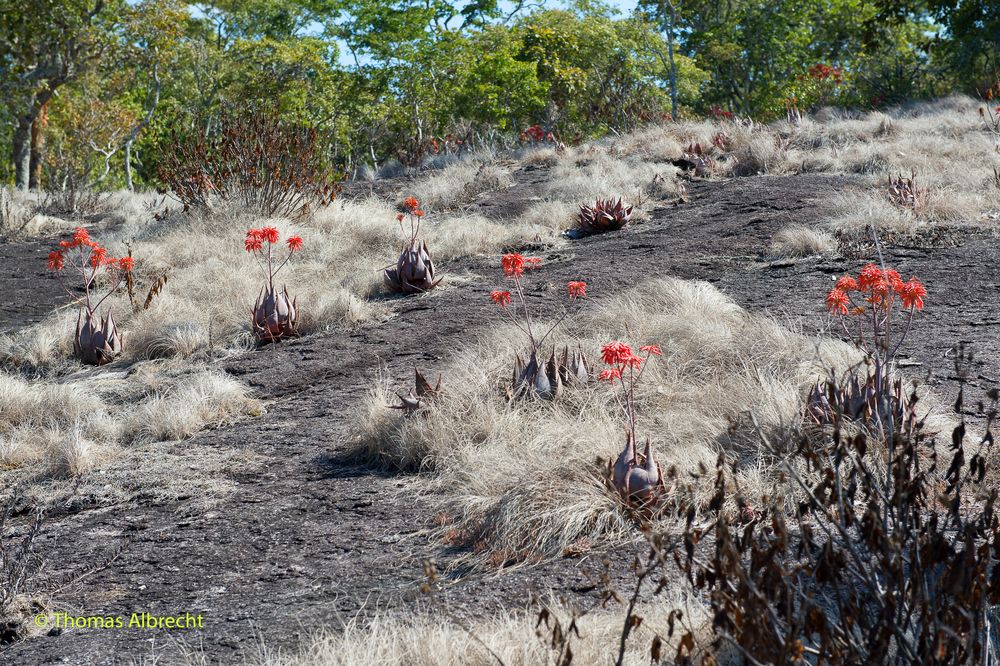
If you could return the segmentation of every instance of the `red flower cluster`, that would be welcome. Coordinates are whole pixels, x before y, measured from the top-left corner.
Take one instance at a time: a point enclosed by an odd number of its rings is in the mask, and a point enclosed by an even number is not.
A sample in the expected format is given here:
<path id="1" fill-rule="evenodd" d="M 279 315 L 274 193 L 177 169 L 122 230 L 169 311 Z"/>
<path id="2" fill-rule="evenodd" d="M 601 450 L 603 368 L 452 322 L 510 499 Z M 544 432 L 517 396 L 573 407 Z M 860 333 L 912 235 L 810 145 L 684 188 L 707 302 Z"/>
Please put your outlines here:
<path id="1" fill-rule="evenodd" d="M 656 345 L 645 345 L 640 347 L 640 352 L 645 352 L 645 358 L 635 354 L 630 346 L 621 342 L 611 342 L 602 346 L 602 359 L 605 364 L 613 367 L 603 370 L 599 375 L 599 379 L 609 381 L 613 383 L 615 379 L 621 379 L 627 369 L 640 370 L 645 362 L 653 355 L 658 356 L 662 355 L 660 347 Z"/>
<path id="2" fill-rule="evenodd" d="M 48 254 L 47 261 L 48 268 L 54 270 L 62 270 L 65 266 L 66 255 L 69 250 L 80 249 L 82 263 L 90 265 L 95 271 L 100 268 L 130 272 L 134 267 L 134 260 L 130 257 L 117 258 L 109 254 L 105 248 L 101 246 L 89 236 L 89 232 L 84 227 L 75 227 L 71 240 L 59 242 L 59 250 L 52 251 Z M 84 248 L 89 248 L 89 254 L 84 257 Z"/>
<path id="3" fill-rule="evenodd" d="M 570 299 L 583 298 L 587 298 L 586 288 L 587 286 L 585 282 L 581 281 L 570 281 L 567 285 Z"/>
<path id="4" fill-rule="evenodd" d="M 403 201 L 403 205 L 404 211 L 419 218 L 424 216 L 426 214 L 419 208 L 419 202 L 414 196 L 408 196 Z M 402 213 L 397 215 L 397 221 L 402 221 L 403 217 Z"/>
<path id="5" fill-rule="evenodd" d="M 277 229 L 271 226 L 267 226 L 259 229 L 251 229 L 247 231 L 245 241 L 245 249 L 249 252 L 257 252 L 262 251 L 264 241 L 272 245 L 278 243 L 280 235 Z M 290 252 L 293 253 L 301 249 L 303 244 L 301 237 L 297 236 L 290 236 L 286 241 Z"/>
<path id="6" fill-rule="evenodd" d="M 723 110 L 720 106 L 713 106 L 710 110 L 710 114 L 714 117 L 729 120 L 733 119 L 734 113 L 730 111 Z"/>
<path id="7" fill-rule="evenodd" d="M 505 276 L 512 278 L 518 278 L 523 275 L 525 264 L 525 259 L 522 254 L 512 253 L 503 255 L 501 265 Z"/>
<path id="8" fill-rule="evenodd" d="M 547 132 L 538 124 L 534 124 L 520 133 L 519 138 L 520 142 L 526 142 L 528 141 L 536 143 L 546 142 L 555 143 L 555 137 L 551 131 Z"/>
<path id="9" fill-rule="evenodd" d="M 832 67 L 825 64 L 819 63 L 812 66 L 808 69 L 808 75 L 812 78 L 821 81 L 831 79 L 836 83 L 841 83 L 843 78 L 843 70 L 840 68 Z"/>
<path id="10" fill-rule="evenodd" d="M 490 295 L 491 300 L 496 304 L 505 309 L 511 303 L 511 294 L 509 291 L 493 290 Z"/>
<path id="11" fill-rule="evenodd" d="M 868 264 L 861 270 L 857 279 L 847 275 L 840 278 L 833 289 L 826 295 L 826 306 L 832 314 L 845 315 L 852 313 L 860 314 L 865 311 L 863 306 L 852 304 L 851 293 L 858 292 L 866 302 L 883 309 L 888 309 L 897 296 L 900 300 L 904 309 L 919 310 L 923 308 L 923 299 L 927 293 L 923 284 L 914 277 L 904 283 L 898 272 L 892 269 L 882 269 L 873 264 Z"/>

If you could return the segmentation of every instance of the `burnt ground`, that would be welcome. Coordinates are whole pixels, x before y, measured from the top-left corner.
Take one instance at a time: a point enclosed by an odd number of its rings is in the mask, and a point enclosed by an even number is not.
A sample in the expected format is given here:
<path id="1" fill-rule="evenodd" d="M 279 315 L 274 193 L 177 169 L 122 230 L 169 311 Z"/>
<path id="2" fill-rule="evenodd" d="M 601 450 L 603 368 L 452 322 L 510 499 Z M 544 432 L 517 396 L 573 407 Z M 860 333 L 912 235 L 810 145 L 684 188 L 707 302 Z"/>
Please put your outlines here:
<path id="1" fill-rule="evenodd" d="M 421 494 L 421 476 L 391 474 L 355 464 L 345 457 L 355 407 L 381 363 L 396 377 L 407 378 L 414 365 L 436 373 L 457 341 L 491 323 L 488 293 L 498 282 L 498 257 L 470 257 L 441 266 L 442 270 L 483 276 L 482 280 L 417 298 L 392 300 L 396 315 L 385 323 L 299 339 L 226 361 L 226 369 L 252 385 L 269 404 L 265 417 L 202 433 L 177 447 L 243 447 L 268 460 L 257 472 L 235 476 L 240 490 L 206 512 L 190 512 L 184 502 L 91 508 L 52 518 L 38 546 L 56 571 L 85 567 L 121 545 L 122 553 L 112 565 L 66 591 L 57 600 L 60 608 L 79 614 L 202 613 L 205 629 L 190 632 L 81 630 L 32 639 L 0 649 L 0 664 L 111 664 L 175 649 L 177 640 L 202 648 L 212 662 L 229 663 L 256 653 L 259 639 L 271 648 L 291 648 L 312 629 L 381 608 L 414 610 L 431 602 L 418 591 L 426 558 L 443 568 L 459 554 L 441 548 L 429 536 L 434 517 L 433 500 Z M 583 239 L 538 254 L 546 261 L 530 282 L 532 299 L 554 299 L 546 285 L 584 278 L 595 301 L 658 275 L 708 280 L 752 312 L 766 312 L 807 333 L 823 326 L 822 299 L 837 275 L 860 268 L 863 259 L 834 256 L 769 262 L 765 253 L 774 232 L 791 223 L 809 224 L 824 218 L 815 198 L 853 184 L 844 178 L 804 175 L 691 183 L 689 204 L 656 208 L 651 220 L 621 232 Z M 994 304 L 1000 280 L 1000 240 L 985 232 L 964 236 L 957 247 L 887 247 L 885 259 L 906 276 L 917 275 L 928 285 L 927 307 L 911 333 L 909 369 L 922 375 L 945 397 L 955 396 L 951 349 L 964 342 L 975 352 L 970 398 L 1000 382 L 999 313 Z M 532 591 L 556 590 L 587 606 L 600 597 L 587 574 L 601 571 L 604 552 L 445 582 L 441 598 L 454 614 L 468 615 L 505 607 L 526 607 Z M 0 245 L 3 295 L 0 330 L 37 320 L 62 300 L 53 280 L 42 275 L 43 246 Z M 537 168 L 518 171 L 519 187 L 487 197 L 493 215 L 537 192 L 546 170 Z M 611 554 L 616 581 L 628 582 L 628 550 Z"/>

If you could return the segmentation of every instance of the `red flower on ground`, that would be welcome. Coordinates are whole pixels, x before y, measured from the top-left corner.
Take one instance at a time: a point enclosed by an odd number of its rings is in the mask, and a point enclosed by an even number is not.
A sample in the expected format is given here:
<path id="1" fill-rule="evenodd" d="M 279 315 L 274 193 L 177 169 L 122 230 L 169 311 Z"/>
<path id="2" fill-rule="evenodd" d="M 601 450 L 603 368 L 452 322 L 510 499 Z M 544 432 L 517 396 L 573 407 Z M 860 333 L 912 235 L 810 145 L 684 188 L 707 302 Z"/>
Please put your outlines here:
<path id="1" fill-rule="evenodd" d="M 926 289 L 917 279 L 911 278 L 908 282 L 904 283 L 899 291 L 904 308 L 914 308 L 918 310 L 923 309 L 923 299 L 927 294 Z"/>
<path id="2" fill-rule="evenodd" d="M 56 270 L 62 270 L 64 266 L 65 258 L 62 251 L 51 251 L 48 256 L 47 263 L 49 269 Z"/>
<path id="3" fill-rule="evenodd" d="M 826 300 L 827 307 L 830 312 L 836 314 L 848 314 L 850 299 L 846 292 L 835 288 L 828 293 Z"/>
<path id="4" fill-rule="evenodd" d="M 425 214 L 426 213 L 422 210 L 418 209 L 412 212 L 413 215 L 419 218 L 424 216 Z"/>
<path id="5" fill-rule="evenodd" d="M 570 299 L 581 298 L 587 298 L 586 287 L 586 283 L 582 281 L 572 281 L 568 283 L 568 291 Z"/>
<path id="6" fill-rule="evenodd" d="M 490 297 L 493 302 L 502 308 L 506 308 L 511 302 L 511 292 L 496 290 L 491 292 Z"/>
<path id="7" fill-rule="evenodd" d="M 290 252 L 295 252 L 301 250 L 303 243 L 303 239 L 299 236 L 290 236 L 286 241 L 288 245 Z"/>
<path id="8" fill-rule="evenodd" d="M 844 292 L 857 291 L 859 287 L 858 283 L 852 276 L 846 275 L 837 280 L 835 288 Z"/>
<path id="9" fill-rule="evenodd" d="M 658 356 L 662 356 L 662 351 L 658 345 L 646 345 L 640 347 L 640 351 L 646 352 L 648 354 Z"/>
<path id="10" fill-rule="evenodd" d="M 525 263 L 525 259 L 522 255 L 515 253 L 502 255 L 502 267 L 504 274 L 508 277 L 517 278 L 523 275 Z"/>
<path id="11" fill-rule="evenodd" d="M 269 226 L 267 227 L 263 227 L 260 231 L 263 240 L 273 244 L 278 242 L 279 238 L 279 234 L 278 230 L 274 227 Z"/>
<path id="12" fill-rule="evenodd" d="M 411 196 L 403 199 L 403 206 L 407 212 L 416 212 L 419 208 L 419 202 L 415 197 Z"/>
<path id="13" fill-rule="evenodd" d="M 118 262 L 119 269 L 125 272 L 132 272 L 134 265 L 134 259 L 129 256 L 120 258 Z"/>

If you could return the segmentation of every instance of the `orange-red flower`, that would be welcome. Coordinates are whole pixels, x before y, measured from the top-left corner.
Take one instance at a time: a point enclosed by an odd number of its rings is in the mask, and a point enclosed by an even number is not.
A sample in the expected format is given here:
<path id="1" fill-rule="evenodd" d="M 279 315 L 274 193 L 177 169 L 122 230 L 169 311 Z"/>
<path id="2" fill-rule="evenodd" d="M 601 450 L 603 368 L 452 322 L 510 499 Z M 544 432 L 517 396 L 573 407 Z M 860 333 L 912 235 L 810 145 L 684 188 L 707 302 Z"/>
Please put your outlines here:
<path id="1" fill-rule="evenodd" d="M 402 213 L 398 213 L 396 216 L 396 218 L 398 222 L 402 222 L 404 218 L 404 214 Z"/>
<path id="2" fill-rule="evenodd" d="M 611 342 L 602 346 L 602 354 L 603 362 L 608 365 L 624 365 L 630 362 L 635 357 L 630 346 L 621 342 Z"/>
<path id="3" fill-rule="evenodd" d="M 295 252 L 301 250 L 303 243 L 303 239 L 299 236 L 290 236 L 286 241 L 288 245 L 290 252 Z"/>
<path id="4" fill-rule="evenodd" d="M 119 269 L 125 272 L 131 272 L 134 267 L 134 260 L 131 256 L 126 256 L 119 259 L 118 264 Z"/>
<path id="5" fill-rule="evenodd" d="M 522 255 L 515 253 L 502 255 L 502 267 L 504 274 L 508 277 L 517 278 L 523 275 L 525 264 L 525 259 Z"/>
<path id="6" fill-rule="evenodd" d="M 490 297 L 493 302 L 502 308 L 506 308 L 511 302 L 511 292 L 496 290 L 491 292 Z"/>
<path id="7" fill-rule="evenodd" d="M 409 212 L 413 213 L 419 209 L 419 202 L 415 197 L 411 196 L 403 199 L 403 207 Z"/>
<path id="8" fill-rule="evenodd" d="M 911 278 L 908 282 L 904 283 L 899 292 L 904 308 L 914 308 L 918 310 L 923 309 L 923 299 L 927 294 L 926 289 L 917 279 Z"/>
<path id="9" fill-rule="evenodd" d="M 615 379 L 621 379 L 621 370 L 618 368 L 609 368 L 602 371 L 599 375 L 599 380 L 609 381 L 613 383 Z"/>
<path id="10" fill-rule="evenodd" d="M 858 283 L 853 277 L 846 275 L 837 280 L 835 289 L 845 292 L 855 291 L 859 289 Z"/>
<path id="11" fill-rule="evenodd" d="M 96 268 L 106 264 L 108 258 L 106 249 L 96 245 L 91 251 L 90 260 L 91 265 Z"/>
<path id="12" fill-rule="evenodd" d="M 246 251 L 251 252 L 260 251 L 262 248 L 263 237 L 262 230 L 256 229 L 251 229 L 247 231 L 245 242 Z"/>
<path id="13" fill-rule="evenodd" d="M 72 247 L 75 247 L 83 245 L 90 245 L 92 242 L 86 229 L 78 226 L 74 230 L 72 241 Z"/>
<path id="14" fill-rule="evenodd" d="M 886 269 L 883 273 L 883 275 L 888 287 L 893 291 L 898 293 L 902 287 L 903 283 L 899 274 L 895 269 Z"/>
<path id="15" fill-rule="evenodd" d="M 662 356 L 662 351 L 658 345 L 645 345 L 640 347 L 640 351 L 646 352 L 648 354 L 658 356 Z"/>
<path id="16" fill-rule="evenodd" d="M 64 266 L 65 258 L 62 251 L 51 251 L 48 256 L 47 263 L 49 269 L 56 270 L 61 270 Z"/>
<path id="17" fill-rule="evenodd" d="M 884 280 L 882 272 L 875 264 L 867 264 L 861 271 L 859 275 L 858 283 L 860 290 L 868 290 L 874 285 Z"/>
<path id="18" fill-rule="evenodd" d="M 828 293 L 826 297 L 826 304 L 829 311 L 834 314 L 848 314 L 849 310 L 850 299 L 846 292 L 836 288 Z"/>
<path id="19" fill-rule="evenodd" d="M 418 209 L 412 212 L 413 215 L 419 218 L 424 216 L 425 214 L 426 213 L 422 210 Z"/>
<path id="20" fill-rule="evenodd" d="M 570 281 L 568 284 L 569 299 L 582 298 L 587 298 L 586 287 L 586 283 L 582 281 Z"/>
<path id="21" fill-rule="evenodd" d="M 279 238 L 279 231 L 274 227 L 268 226 L 262 228 L 260 232 L 262 239 L 268 242 L 273 244 L 278 242 Z"/>

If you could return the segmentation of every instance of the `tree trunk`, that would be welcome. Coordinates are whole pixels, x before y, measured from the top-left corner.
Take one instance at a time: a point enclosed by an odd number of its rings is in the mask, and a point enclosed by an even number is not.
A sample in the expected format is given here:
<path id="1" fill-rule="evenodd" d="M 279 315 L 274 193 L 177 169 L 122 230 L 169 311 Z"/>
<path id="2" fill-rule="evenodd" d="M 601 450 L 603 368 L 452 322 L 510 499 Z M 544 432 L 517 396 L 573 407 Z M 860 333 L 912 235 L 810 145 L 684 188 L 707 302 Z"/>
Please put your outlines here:
<path id="1" fill-rule="evenodd" d="M 29 186 L 31 157 L 31 145 L 32 113 L 18 117 L 18 124 L 14 131 L 13 142 L 13 158 L 15 170 L 15 184 L 18 189 L 27 190 Z"/>
<path id="2" fill-rule="evenodd" d="M 131 164 L 131 152 L 132 140 L 130 139 L 126 141 L 124 148 L 125 148 L 124 158 L 125 162 L 125 167 L 126 187 L 128 191 L 134 191 Z"/>
<path id="3" fill-rule="evenodd" d="M 668 54 L 670 70 L 671 117 L 675 123 L 678 119 L 677 95 L 676 76 L 676 68 L 674 54 L 674 33 L 676 22 L 676 8 L 671 0 L 666 0 L 669 13 L 668 46 Z"/>
<path id="4" fill-rule="evenodd" d="M 29 189 L 36 190 L 41 187 L 41 179 L 46 129 L 48 124 L 48 101 L 41 106 L 37 117 L 31 126 Z"/>

